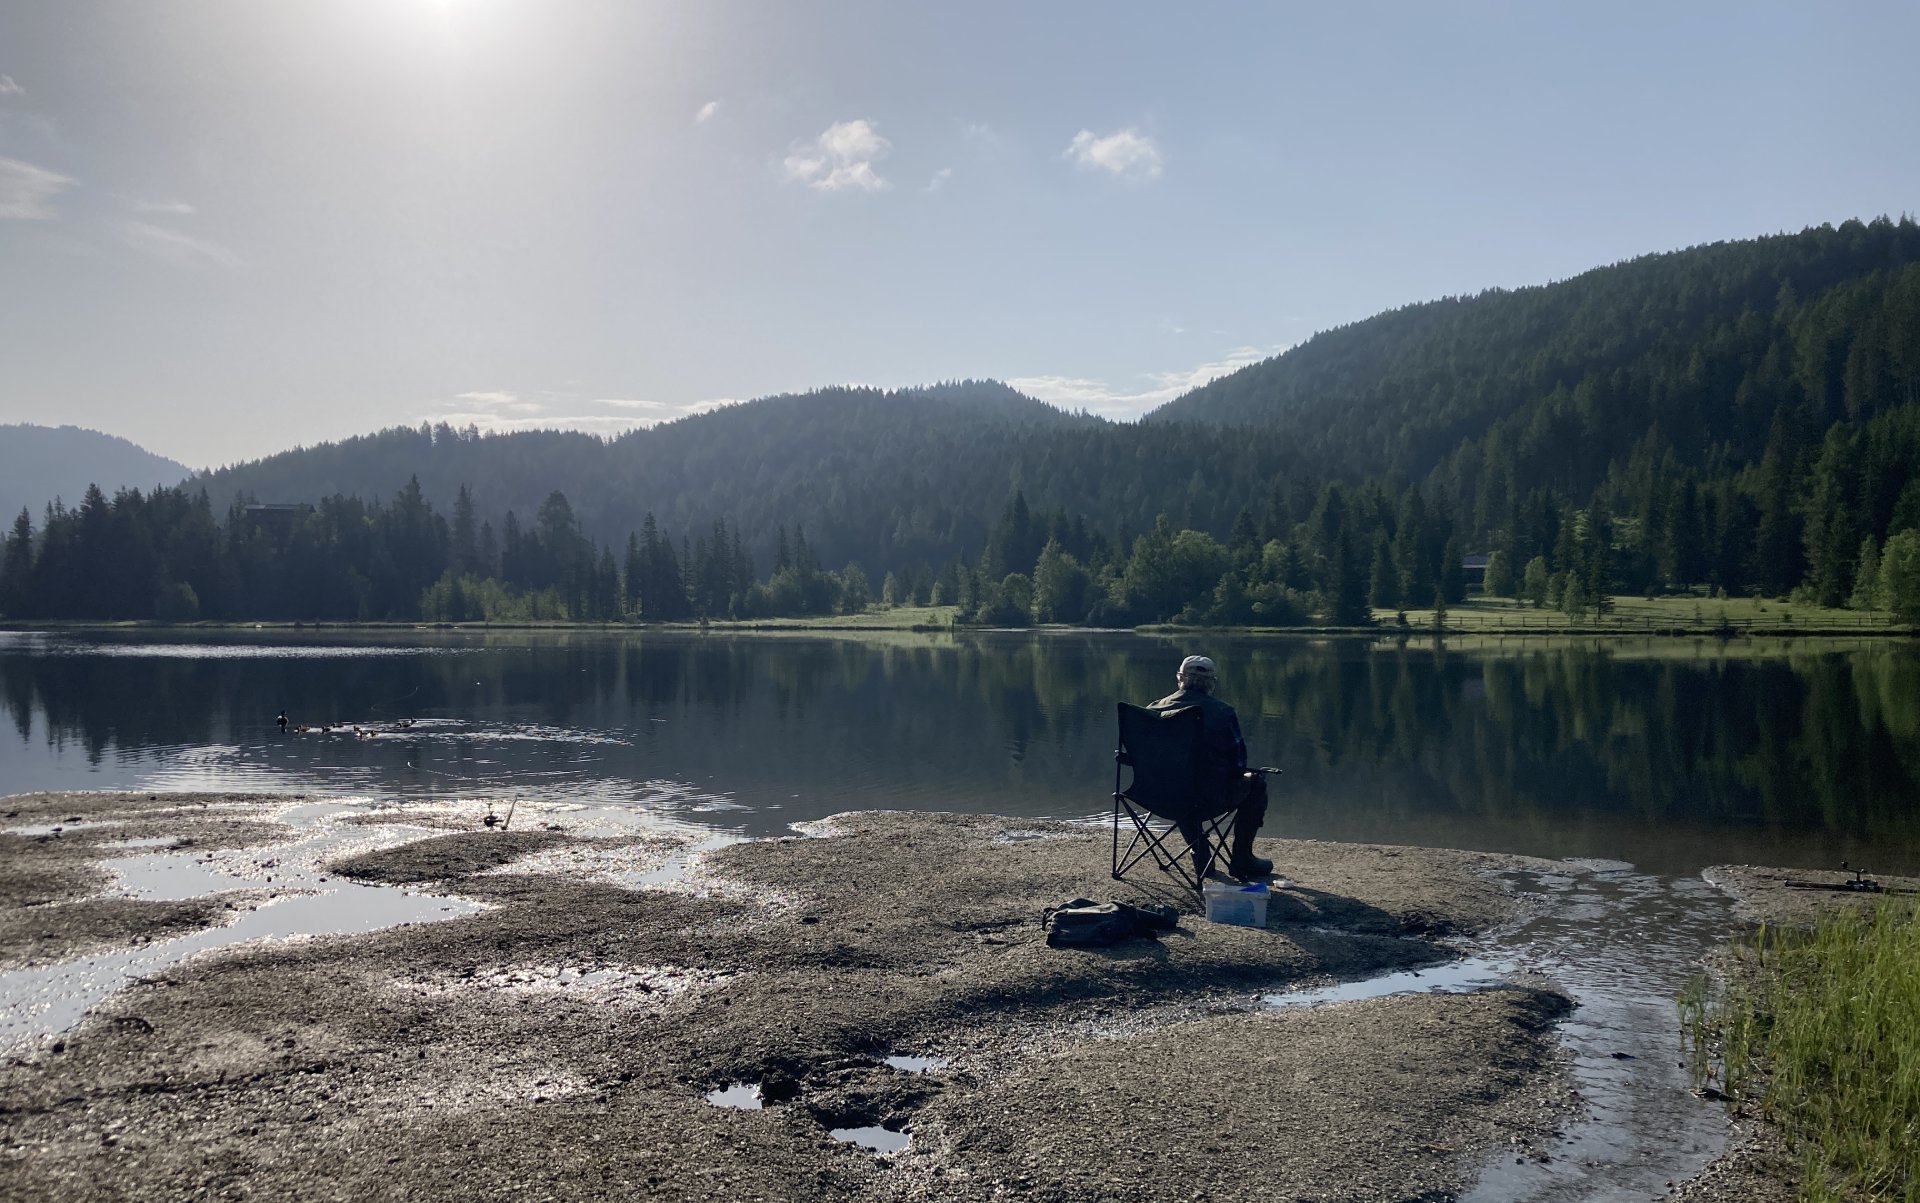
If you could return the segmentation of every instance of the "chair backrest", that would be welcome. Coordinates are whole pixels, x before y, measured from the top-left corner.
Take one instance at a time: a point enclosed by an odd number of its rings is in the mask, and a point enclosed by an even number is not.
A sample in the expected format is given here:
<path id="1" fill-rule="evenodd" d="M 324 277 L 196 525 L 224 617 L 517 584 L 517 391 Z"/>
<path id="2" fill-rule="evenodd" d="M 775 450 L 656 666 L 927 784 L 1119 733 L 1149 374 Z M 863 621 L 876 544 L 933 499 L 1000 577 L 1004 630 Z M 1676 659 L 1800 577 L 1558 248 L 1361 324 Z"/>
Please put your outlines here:
<path id="1" fill-rule="evenodd" d="M 1115 759 L 1133 769 L 1132 782 L 1119 792 L 1128 799 L 1160 817 L 1182 819 L 1197 805 L 1196 789 L 1199 783 L 1204 717 L 1199 706 L 1163 712 L 1119 702 L 1118 707 L 1119 744 Z"/>

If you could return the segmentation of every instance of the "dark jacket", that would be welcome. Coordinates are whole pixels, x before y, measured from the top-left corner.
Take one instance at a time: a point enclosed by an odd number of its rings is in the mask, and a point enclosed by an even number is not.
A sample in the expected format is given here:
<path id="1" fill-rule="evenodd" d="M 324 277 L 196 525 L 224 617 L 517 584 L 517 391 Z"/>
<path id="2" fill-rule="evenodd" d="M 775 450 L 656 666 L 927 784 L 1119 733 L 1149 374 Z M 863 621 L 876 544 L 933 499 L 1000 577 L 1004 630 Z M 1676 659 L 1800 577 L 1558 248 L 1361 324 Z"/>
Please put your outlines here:
<path id="1" fill-rule="evenodd" d="M 1232 706 L 1206 693 L 1193 690 L 1182 690 L 1150 704 L 1149 709 L 1163 712 L 1193 707 L 1199 707 L 1203 713 L 1203 740 L 1207 761 L 1206 770 L 1211 774 L 1225 775 L 1244 771 L 1247 766 L 1247 751 L 1235 710 Z"/>

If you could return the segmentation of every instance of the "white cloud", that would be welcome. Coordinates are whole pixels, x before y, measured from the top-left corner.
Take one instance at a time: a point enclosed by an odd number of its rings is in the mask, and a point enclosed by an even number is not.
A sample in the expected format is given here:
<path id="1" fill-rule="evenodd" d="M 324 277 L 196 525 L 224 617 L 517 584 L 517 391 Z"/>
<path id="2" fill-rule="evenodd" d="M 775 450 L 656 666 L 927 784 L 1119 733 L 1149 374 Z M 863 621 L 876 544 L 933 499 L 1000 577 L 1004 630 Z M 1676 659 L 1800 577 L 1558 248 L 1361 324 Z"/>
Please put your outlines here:
<path id="1" fill-rule="evenodd" d="M 22 95 L 26 91 L 11 76 L 0 74 L 0 95 Z"/>
<path id="2" fill-rule="evenodd" d="M 1284 346 L 1261 347 L 1245 346 L 1226 351 L 1221 358 L 1187 369 L 1143 374 L 1138 378 L 1144 387 L 1127 388 L 1092 379 L 1055 375 L 1012 378 L 1005 383 L 1034 398 L 1067 409 L 1083 409 L 1113 419 L 1131 419 L 1215 379 L 1284 351 Z"/>
<path id="3" fill-rule="evenodd" d="M 490 412 L 498 413 L 503 411 L 536 414 L 543 413 L 546 407 L 542 401 L 521 398 L 517 394 L 506 391 L 472 391 L 456 395 L 456 400 L 465 402 L 470 405 L 483 407 Z"/>
<path id="4" fill-rule="evenodd" d="M 504 390 L 475 390 L 457 395 L 415 421 L 445 422 L 461 429 L 471 425 L 486 433 L 543 429 L 572 430 L 603 435 L 615 435 L 735 404 L 731 398 L 679 403 L 627 398 L 585 399 L 573 394 L 544 390 L 530 396 Z"/>
<path id="5" fill-rule="evenodd" d="M 930 193 L 940 190 L 951 178 L 953 174 L 953 169 L 945 166 L 937 171 L 923 190 Z"/>
<path id="6" fill-rule="evenodd" d="M 0 157 L 0 219 L 45 220 L 57 217 L 57 213 L 49 202 L 58 194 L 78 182 L 70 177 L 14 159 Z"/>
<path id="7" fill-rule="evenodd" d="M 213 266 L 235 269 L 242 265 L 242 259 L 231 250 L 214 242 L 197 238 L 179 231 L 145 222 L 128 220 L 117 223 L 115 228 L 122 241 L 143 252 L 176 265 L 190 267 Z"/>
<path id="8" fill-rule="evenodd" d="M 833 124 L 811 143 L 795 143 L 783 163 L 784 177 L 821 191 L 881 191 L 892 186 L 875 171 L 874 163 L 890 153 L 891 142 L 879 135 L 870 121 L 860 119 Z"/>
<path id="9" fill-rule="evenodd" d="M 998 134 L 991 126 L 985 123 L 970 123 L 963 126 L 962 132 L 965 139 L 990 143 L 998 142 Z"/>
<path id="10" fill-rule="evenodd" d="M 1162 173 L 1164 156 L 1155 140 L 1131 127 L 1102 137 L 1082 128 L 1075 136 L 1063 155 L 1081 169 L 1104 171 L 1115 177 L 1133 180 L 1157 179 Z"/>
<path id="11" fill-rule="evenodd" d="M 711 100 L 702 105 L 697 111 L 693 120 L 696 125 L 705 124 L 716 116 L 720 109 L 722 103 L 718 100 Z"/>

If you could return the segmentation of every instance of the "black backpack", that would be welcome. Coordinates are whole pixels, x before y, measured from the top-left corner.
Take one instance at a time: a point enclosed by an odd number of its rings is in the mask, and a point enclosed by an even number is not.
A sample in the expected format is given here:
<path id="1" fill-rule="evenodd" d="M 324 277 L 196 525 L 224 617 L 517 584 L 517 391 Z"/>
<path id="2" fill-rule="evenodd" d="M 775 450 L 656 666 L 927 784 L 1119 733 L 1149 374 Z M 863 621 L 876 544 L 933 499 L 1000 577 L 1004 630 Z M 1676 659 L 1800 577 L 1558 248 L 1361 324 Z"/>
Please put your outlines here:
<path id="1" fill-rule="evenodd" d="M 1074 948 L 1105 947 L 1133 939 L 1154 937 L 1160 932 L 1174 930 L 1178 914 L 1172 907 L 1162 906 L 1141 907 L 1119 902 L 1100 903 L 1084 898 L 1077 898 L 1045 912 L 1046 941 L 1049 946 Z"/>

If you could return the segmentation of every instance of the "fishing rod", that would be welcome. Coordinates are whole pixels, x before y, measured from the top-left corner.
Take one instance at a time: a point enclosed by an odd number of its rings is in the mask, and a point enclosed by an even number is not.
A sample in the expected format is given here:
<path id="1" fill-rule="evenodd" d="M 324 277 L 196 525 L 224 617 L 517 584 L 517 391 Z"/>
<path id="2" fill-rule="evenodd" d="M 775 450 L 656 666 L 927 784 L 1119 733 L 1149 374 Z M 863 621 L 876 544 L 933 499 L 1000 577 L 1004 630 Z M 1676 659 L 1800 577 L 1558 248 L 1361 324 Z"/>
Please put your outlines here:
<path id="1" fill-rule="evenodd" d="M 1854 875 L 1852 881 L 1838 882 L 1818 882 L 1787 878 L 1783 883 L 1787 888 L 1820 890 L 1833 892 L 1878 894 L 1883 893 L 1912 895 L 1920 893 L 1920 889 L 1887 886 L 1867 876 L 1864 869 L 1853 868 L 1843 861 L 1841 866 L 1843 871 L 1851 871 Z"/>

